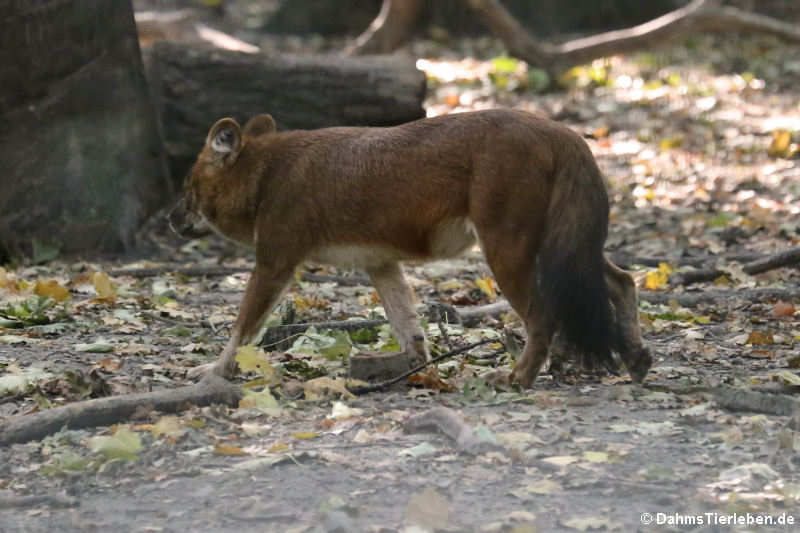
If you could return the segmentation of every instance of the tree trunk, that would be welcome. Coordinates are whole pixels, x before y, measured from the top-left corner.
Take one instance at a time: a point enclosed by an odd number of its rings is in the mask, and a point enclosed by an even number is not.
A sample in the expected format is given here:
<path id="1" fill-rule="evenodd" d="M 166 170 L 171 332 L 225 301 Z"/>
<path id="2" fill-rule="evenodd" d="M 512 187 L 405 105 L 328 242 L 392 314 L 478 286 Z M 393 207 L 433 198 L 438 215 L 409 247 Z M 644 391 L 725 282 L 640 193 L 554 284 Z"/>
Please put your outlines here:
<path id="1" fill-rule="evenodd" d="M 203 145 L 208 129 L 219 118 L 229 116 L 243 122 L 254 115 L 267 112 L 273 115 L 280 129 L 308 129 L 331 126 L 358 125 L 389 126 L 424 117 L 423 101 L 425 90 L 425 75 L 416 69 L 412 60 L 392 57 L 364 57 L 357 59 L 321 56 L 307 57 L 266 56 L 205 49 L 166 43 L 156 43 L 148 62 L 159 108 L 173 177 L 181 179 Z"/>
<path id="2" fill-rule="evenodd" d="M 130 0 L 6 0 L 0 9 L 0 117 L 4 126 L 0 131 L 0 161 L 4 162 L 0 180 L 0 255 L 37 254 L 43 259 L 43 251 L 79 252 L 124 249 L 133 245 L 133 234 L 145 217 L 160 206 L 169 192 L 160 138 L 144 75 Z"/>
<path id="3" fill-rule="evenodd" d="M 383 0 L 380 12 L 370 25 L 355 41 L 352 46 L 345 50 L 345 55 L 384 54 L 390 53 L 409 39 L 416 19 L 420 11 L 422 4 L 421 0 Z"/>

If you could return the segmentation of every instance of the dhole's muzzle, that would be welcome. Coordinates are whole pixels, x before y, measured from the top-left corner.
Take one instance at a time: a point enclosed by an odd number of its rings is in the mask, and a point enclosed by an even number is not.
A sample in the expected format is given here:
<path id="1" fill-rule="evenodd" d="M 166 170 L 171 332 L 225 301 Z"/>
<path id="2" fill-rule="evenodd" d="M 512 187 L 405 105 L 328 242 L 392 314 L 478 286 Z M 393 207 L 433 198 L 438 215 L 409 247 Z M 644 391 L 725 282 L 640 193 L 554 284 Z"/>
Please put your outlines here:
<path id="1" fill-rule="evenodd" d="M 196 238 L 211 234 L 211 229 L 201 216 L 187 208 L 186 198 L 182 197 L 176 204 L 167 215 L 169 225 L 173 232 L 182 237 L 187 238 Z"/>

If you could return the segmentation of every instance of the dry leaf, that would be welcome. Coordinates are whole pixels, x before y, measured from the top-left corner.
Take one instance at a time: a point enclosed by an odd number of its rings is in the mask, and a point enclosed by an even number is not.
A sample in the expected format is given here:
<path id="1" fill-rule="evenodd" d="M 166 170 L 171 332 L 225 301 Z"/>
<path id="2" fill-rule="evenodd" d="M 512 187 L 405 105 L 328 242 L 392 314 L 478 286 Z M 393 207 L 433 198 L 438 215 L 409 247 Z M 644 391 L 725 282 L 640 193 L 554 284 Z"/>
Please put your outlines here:
<path id="1" fill-rule="evenodd" d="M 248 454 L 242 448 L 235 446 L 227 444 L 217 444 L 214 449 L 214 453 L 218 455 L 239 456 Z"/>
<path id="2" fill-rule="evenodd" d="M 292 435 L 295 439 L 304 440 L 318 438 L 319 434 L 315 432 L 297 432 Z"/>
<path id="3" fill-rule="evenodd" d="M 98 295 L 98 297 L 92 299 L 93 302 L 114 303 L 116 296 L 116 290 L 108 275 L 104 272 L 94 272 L 91 276 L 91 280 Z"/>
<path id="4" fill-rule="evenodd" d="M 432 488 L 427 488 L 422 491 L 411 495 L 406 511 L 406 518 L 408 522 L 432 531 L 445 528 L 449 525 L 450 513 L 450 501 Z"/>
<path id="5" fill-rule="evenodd" d="M 347 398 L 356 398 L 346 387 L 344 380 L 331 378 L 323 376 L 306 381 L 303 385 L 304 393 L 306 398 L 311 400 L 340 395 Z"/>
<path id="6" fill-rule="evenodd" d="M 62 302 L 70 297 L 69 291 L 55 280 L 46 280 L 48 281 L 37 280 L 34 287 L 34 294 L 45 297 L 49 297 L 58 302 Z"/>
<path id="7" fill-rule="evenodd" d="M 111 372 L 116 372 L 121 368 L 122 364 L 121 360 L 109 357 L 103 359 L 94 363 L 94 367 L 101 368 L 106 371 Z"/>
<path id="8" fill-rule="evenodd" d="M 747 339 L 746 344 L 757 345 L 770 345 L 774 344 L 774 338 L 771 332 L 766 332 L 752 331 L 749 335 Z"/>
<path id="9" fill-rule="evenodd" d="M 449 392 L 456 390 L 453 386 L 441 379 L 436 368 L 430 367 L 426 371 L 415 374 L 408 378 L 408 382 L 413 385 L 435 390 Z"/>
<path id="10" fill-rule="evenodd" d="M 780 301 L 775 304 L 773 311 L 773 315 L 776 317 L 785 317 L 792 316 L 796 310 L 794 306 L 790 303 Z"/>

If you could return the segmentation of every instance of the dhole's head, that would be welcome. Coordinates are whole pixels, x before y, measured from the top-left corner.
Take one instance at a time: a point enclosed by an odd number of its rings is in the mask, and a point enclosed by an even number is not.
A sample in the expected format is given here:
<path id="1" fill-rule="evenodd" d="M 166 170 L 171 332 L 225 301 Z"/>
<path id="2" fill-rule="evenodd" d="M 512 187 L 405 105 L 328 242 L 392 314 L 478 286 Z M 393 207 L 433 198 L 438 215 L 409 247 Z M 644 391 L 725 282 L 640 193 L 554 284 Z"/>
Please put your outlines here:
<path id="1" fill-rule="evenodd" d="M 214 230 L 237 240 L 248 240 L 245 229 L 236 224 L 242 219 L 241 206 L 246 199 L 247 184 L 253 180 L 252 167 L 245 162 L 240 162 L 240 157 L 249 139 L 274 132 L 276 128 L 273 118 L 266 113 L 249 119 L 243 130 L 233 118 L 224 118 L 216 122 L 209 131 L 205 144 L 184 182 L 184 194 L 168 215 L 169 224 L 173 231 L 179 235 L 190 238 L 205 235 Z"/>

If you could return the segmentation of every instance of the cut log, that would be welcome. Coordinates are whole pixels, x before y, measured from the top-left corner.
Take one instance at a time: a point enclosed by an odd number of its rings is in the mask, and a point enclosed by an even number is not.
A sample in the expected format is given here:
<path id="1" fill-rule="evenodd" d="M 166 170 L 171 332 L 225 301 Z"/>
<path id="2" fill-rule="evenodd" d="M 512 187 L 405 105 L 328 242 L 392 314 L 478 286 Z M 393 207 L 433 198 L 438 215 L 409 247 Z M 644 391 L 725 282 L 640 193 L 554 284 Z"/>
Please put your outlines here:
<path id="1" fill-rule="evenodd" d="M 390 126 L 424 117 L 425 74 L 417 70 L 412 59 L 386 56 L 346 58 L 328 56 L 304 57 L 270 56 L 222 51 L 161 42 L 154 45 L 147 62 L 159 109 L 173 177 L 181 179 L 203 145 L 208 129 L 219 118 L 229 116 L 243 122 L 254 115 L 267 112 L 272 114 L 280 129 L 309 129 L 332 126 Z"/>
<path id="2" fill-rule="evenodd" d="M 0 263 L 5 255 L 33 255 L 44 261 L 57 251 L 78 252 L 121 249 L 133 246 L 133 237 L 141 222 L 169 197 L 162 147 L 143 69 L 130 1 L 106 0 L 15 0 L 4 3 L 0 16 L 0 118 L 5 126 L 0 129 Z"/>

